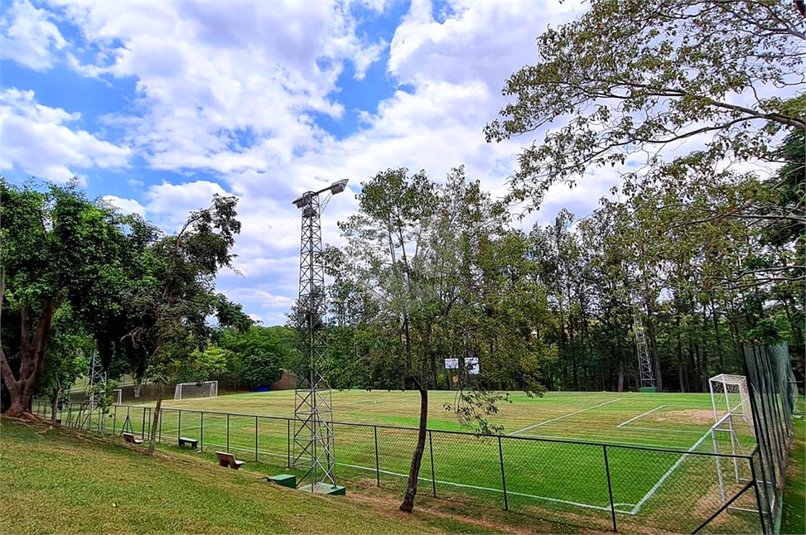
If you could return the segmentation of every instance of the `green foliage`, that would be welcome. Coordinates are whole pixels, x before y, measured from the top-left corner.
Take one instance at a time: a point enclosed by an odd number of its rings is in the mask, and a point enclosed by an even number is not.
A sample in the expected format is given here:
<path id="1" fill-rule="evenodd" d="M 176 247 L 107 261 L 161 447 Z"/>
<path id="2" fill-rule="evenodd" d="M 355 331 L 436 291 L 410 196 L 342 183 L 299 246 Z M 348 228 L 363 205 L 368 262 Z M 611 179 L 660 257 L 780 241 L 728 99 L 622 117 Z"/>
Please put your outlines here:
<path id="1" fill-rule="evenodd" d="M 220 347 L 225 349 L 232 355 L 227 364 L 228 375 L 239 385 L 249 388 L 268 386 L 279 380 L 282 375 L 282 369 L 291 369 L 298 358 L 299 353 L 296 348 L 296 336 L 293 330 L 280 326 L 265 327 L 254 325 L 242 333 L 232 328 L 223 329 L 216 336 Z"/>

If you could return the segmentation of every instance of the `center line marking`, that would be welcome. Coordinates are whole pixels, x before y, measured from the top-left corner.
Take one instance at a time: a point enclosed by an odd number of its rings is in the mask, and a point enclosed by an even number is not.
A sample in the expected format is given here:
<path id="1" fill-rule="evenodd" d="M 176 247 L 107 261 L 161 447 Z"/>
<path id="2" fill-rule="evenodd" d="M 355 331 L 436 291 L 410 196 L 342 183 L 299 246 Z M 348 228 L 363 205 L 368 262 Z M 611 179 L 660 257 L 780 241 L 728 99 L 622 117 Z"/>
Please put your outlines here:
<path id="1" fill-rule="evenodd" d="M 590 407 L 583 409 L 555 418 L 530 426 L 524 428 L 519 430 L 510 434 L 514 435 L 533 428 L 537 427 L 559 420 L 590 410 L 612 403 L 622 400 L 624 398 L 617 398 L 617 399 L 606 402 Z"/>
<path id="2" fill-rule="evenodd" d="M 617 426 L 617 428 L 620 428 L 628 424 L 633 421 L 638 419 L 649 414 L 658 410 L 666 406 L 667 405 L 661 405 L 661 406 L 646 412 L 633 418 L 622 423 Z"/>

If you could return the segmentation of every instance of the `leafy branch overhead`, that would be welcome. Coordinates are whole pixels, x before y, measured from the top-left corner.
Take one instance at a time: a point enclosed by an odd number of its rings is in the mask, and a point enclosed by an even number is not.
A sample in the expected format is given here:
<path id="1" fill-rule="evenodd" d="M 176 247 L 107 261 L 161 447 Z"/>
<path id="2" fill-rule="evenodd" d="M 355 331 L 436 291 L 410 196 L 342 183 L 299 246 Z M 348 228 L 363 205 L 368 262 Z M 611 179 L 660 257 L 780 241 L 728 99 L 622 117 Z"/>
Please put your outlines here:
<path id="1" fill-rule="evenodd" d="M 502 93 L 516 98 L 484 129 L 487 141 L 500 141 L 558 124 L 542 141 L 526 148 L 519 156 L 519 169 L 512 181 L 511 200 L 538 203 L 553 183 L 573 183 L 593 167 L 625 164 L 629 156 L 642 150 L 652 165 L 660 150 L 673 148 L 673 143 L 701 136 L 712 158 L 777 160 L 776 147 L 781 130 L 806 128 L 803 111 L 804 94 L 797 89 L 804 80 L 805 19 L 787 2 L 759 0 L 722 1 L 718 0 L 592 0 L 590 9 L 578 20 L 544 32 L 537 40 L 538 62 L 513 73 Z"/>

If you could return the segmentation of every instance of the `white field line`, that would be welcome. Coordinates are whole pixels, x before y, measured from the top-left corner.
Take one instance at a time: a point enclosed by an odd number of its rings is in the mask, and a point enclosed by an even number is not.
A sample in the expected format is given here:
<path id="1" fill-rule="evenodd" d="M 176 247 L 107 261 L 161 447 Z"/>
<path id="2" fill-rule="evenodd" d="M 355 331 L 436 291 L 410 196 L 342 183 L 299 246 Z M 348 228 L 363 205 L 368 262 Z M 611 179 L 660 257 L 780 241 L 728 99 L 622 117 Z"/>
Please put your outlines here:
<path id="1" fill-rule="evenodd" d="M 526 427 L 510 434 L 515 435 L 527 430 L 547 424 L 556 421 L 593 409 L 612 403 L 622 400 L 624 398 L 617 398 L 617 399 L 606 402 L 590 407 L 572 412 L 559 417 L 544 421 L 534 425 Z"/>
<path id="2" fill-rule="evenodd" d="M 610 512 L 610 507 L 598 506 L 559 499 L 540 496 L 512 491 L 507 491 L 507 495 L 514 495 L 569 505 Z M 494 488 L 484 487 L 458 483 L 439 480 L 435 480 L 435 483 L 465 488 L 488 491 L 492 492 L 503 493 L 503 490 Z M 337 465 L 374 472 L 376 472 L 375 468 L 361 466 L 337 462 Z M 377 472 L 400 477 L 408 477 L 408 475 L 389 471 L 381 469 Z M 418 476 L 419 480 L 431 482 L 431 478 Z M 616 512 L 626 514 L 633 514 L 630 512 L 616 509 Z M 629 506 L 634 504 L 613 504 L 616 505 L 625 505 Z"/>
<path id="3" fill-rule="evenodd" d="M 637 430 L 650 431 L 657 431 L 666 433 L 689 434 L 695 434 L 699 436 L 700 430 L 680 430 L 665 428 L 659 428 L 636 426 L 630 426 L 627 430 L 633 431 Z"/>
<path id="4" fill-rule="evenodd" d="M 688 454 L 683 454 L 667 471 L 635 506 L 631 512 L 634 515 L 638 513 L 643 505 L 671 475 L 688 456 Z M 690 452 L 695 451 L 704 440 L 709 437 L 711 433 L 711 429 L 710 429 L 687 450 Z M 715 427 L 721 424 L 729 415 L 728 414 L 713 425 Z"/>
<path id="5" fill-rule="evenodd" d="M 634 421 L 640 418 L 658 410 L 665 407 L 667 405 L 662 405 L 656 408 L 634 417 L 618 425 L 617 428 L 621 428 Z"/>

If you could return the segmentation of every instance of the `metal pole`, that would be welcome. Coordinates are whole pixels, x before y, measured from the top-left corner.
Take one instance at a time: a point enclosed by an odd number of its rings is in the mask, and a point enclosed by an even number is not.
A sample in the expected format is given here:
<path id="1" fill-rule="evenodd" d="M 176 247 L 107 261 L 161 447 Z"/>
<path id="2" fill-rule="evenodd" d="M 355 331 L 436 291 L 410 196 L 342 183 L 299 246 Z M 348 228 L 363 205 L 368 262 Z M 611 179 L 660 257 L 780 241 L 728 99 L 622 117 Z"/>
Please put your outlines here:
<path id="1" fill-rule="evenodd" d="M 432 440 L 432 433 L 429 429 L 429 441 L 430 459 L 431 465 L 432 487 L 432 492 L 434 497 L 436 497 L 436 488 L 435 483 L 434 464 L 433 449 Z"/>
<path id="2" fill-rule="evenodd" d="M 291 466 L 291 420 L 287 418 L 287 467 L 290 468 Z"/>
<path id="3" fill-rule="evenodd" d="M 258 418 L 259 417 L 255 416 L 255 462 L 258 462 Z"/>
<path id="4" fill-rule="evenodd" d="M 141 439 L 144 439 L 145 432 L 146 412 L 146 407 L 144 407 L 143 410 L 143 415 L 141 425 Z"/>
<path id="5" fill-rule="evenodd" d="M 181 420 L 182 412 L 180 408 L 178 411 L 178 426 L 177 437 L 178 439 L 181 438 Z"/>
<path id="6" fill-rule="evenodd" d="M 611 476 L 609 468 L 609 463 L 607 450 L 607 446 L 603 445 L 604 462 L 605 464 L 607 478 L 609 497 L 612 520 L 613 528 L 613 532 L 617 532 L 617 525 L 612 487 Z"/>
<path id="7" fill-rule="evenodd" d="M 229 413 L 227 413 L 226 424 L 227 424 L 226 431 L 226 451 L 230 453 L 230 417 Z"/>
<path id="8" fill-rule="evenodd" d="M 751 454 L 749 461 L 756 499 L 759 516 L 760 524 L 762 533 L 767 533 L 765 524 L 763 508 L 762 508 L 760 492 L 758 486 L 758 481 L 757 481 L 753 457 Z"/>
<path id="9" fill-rule="evenodd" d="M 502 485 L 504 500 L 505 510 L 508 511 L 508 497 L 506 485 L 505 474 L 505 470 L 504 466 L 502 444 L 502 438 L 499 434 L 498 439 L 499 459 L 501 471 Z"/>
<path id="10" fill-rule="evenodd" d="M 374 432 L 375 455 L 376 467 L 376 485 L 380 487 L 380 481 L 379 458 L 378 441 L 377 430 L 377 426 L 373 426 Z"/>
<path id="11" fill-rule="evenodd" d="M 200 444 L 201 452 L 203 452 L 204 432 L 204 413 L 202 410 L 200 420 L 201 418 L 200 427 Z"/>
<path id="12" fill-rule="evenodd" d="M 161 443 L 161 430 L 164 417 L 160 417 L 159 421 L 157 438 L 157 442 Z M 163 416 L 164 416 L 164 414 L 160 415 Z"/>
<path id="13" fill-rule="evenodd" d="M 114 408 L 113 419 L 113 425 L 112 434 L 114 435 L 116 432 L 116 415 L 118 407 L 116 404 Z"/>

